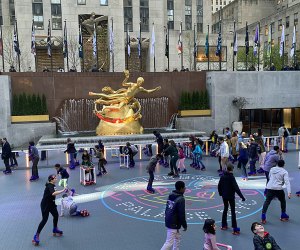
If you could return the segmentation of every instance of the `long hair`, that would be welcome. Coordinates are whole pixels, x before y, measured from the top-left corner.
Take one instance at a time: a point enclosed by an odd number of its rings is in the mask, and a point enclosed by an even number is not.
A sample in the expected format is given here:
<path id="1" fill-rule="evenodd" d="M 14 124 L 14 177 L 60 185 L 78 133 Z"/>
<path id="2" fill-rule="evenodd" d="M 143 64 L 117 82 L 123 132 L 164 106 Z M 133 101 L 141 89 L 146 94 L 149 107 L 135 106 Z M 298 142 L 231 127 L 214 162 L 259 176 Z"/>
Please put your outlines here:
<path id="1" fill-rule="evenodd" d="M 203 227 L 203 231 L 208 234 L 212 234 L 215 235 L 216 233 L 215 228 L 213 227 L 215 223 L 215 220 L 211 219 L 206 219 Z"/>

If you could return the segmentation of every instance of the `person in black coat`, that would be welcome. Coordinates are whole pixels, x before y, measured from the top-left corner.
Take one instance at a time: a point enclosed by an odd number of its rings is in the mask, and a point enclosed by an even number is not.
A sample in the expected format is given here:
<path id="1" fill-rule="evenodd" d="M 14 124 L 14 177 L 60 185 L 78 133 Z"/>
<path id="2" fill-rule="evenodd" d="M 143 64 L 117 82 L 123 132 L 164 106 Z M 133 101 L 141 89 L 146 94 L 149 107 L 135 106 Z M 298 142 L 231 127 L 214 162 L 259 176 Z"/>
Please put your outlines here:
<path id="1" fill-rule="evenodd" d="M 77 150 L 76 150 L 74 142 L 70 139 L 72 138 L 68 138 L 67 141 L 67 148 L 64 152 L 64 153 L 68 153 L 70 158 L 70 169 L 74 169 L 76 166 L 76 154 Z"/>
<path id="2" fill-rule="evenodd" d="M 227 172 L 225 172 L 223 176 L 222 175 L 218 184 L 218 191 L 220 196 L 222 196 L 223 200 L 224 208 L 222 218 L 222 225 L 221 230 L 226 230 L 228 229 L 227 222 L 227 218 L 228 206 L 230 205 L 231 210 L 231 214 L 233 233 L 234 235 L 238 235 L 240 233 L 240 229 L 237 226 L 236 216 L 235 211 L 235 193 L 236 193 L 241 197 L 242 201 L 245 201 L 245 199 L 239 188 L 234 176 L 233 175 L 233 168 L 232 164 L 228 164 L 227 168 Z"/>
<path id="3" fill-rule="evenodd" d="M 11 154 L 12 154 L 10 145 L 5 137 L 4 139 L 3 137 L 2 142 L 2 153 L 1 157 L 3 161 L 6 168 L 7 169 L 2 172 L 5 174 L 11 174 L 12 172 L 9 164 L 9 160 L 11 156 Z"/>

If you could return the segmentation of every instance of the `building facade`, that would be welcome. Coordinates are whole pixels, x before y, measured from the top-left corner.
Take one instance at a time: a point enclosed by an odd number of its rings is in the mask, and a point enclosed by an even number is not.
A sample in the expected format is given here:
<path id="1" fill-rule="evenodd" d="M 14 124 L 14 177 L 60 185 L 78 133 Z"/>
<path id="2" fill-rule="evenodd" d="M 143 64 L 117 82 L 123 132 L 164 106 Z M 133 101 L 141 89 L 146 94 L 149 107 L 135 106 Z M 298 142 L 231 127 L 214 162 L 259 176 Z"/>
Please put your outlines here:
<path id="1" fill-rule="evenodd" d="M 128 66 L 131 71 L 154 71 L 154 57 L 150 52 L 152 40 L 153 24 L 155 32 L 155 71 L 164 71 L 168 66 L 168 61 L 165 55 L 165 38 L 167 23 L 169 28 L 169 70 L 175 68 L 180 69 L 181 63 L 177 48 L 180 27 L 182 22 L 183 66 L 189 69 L 193 68 L 194 28 L 198 37 L 205 30 L 211 19 L 210 2 L 201 0 L 168 0 L 164 1 L 158 0 L 88 0 L 74 0 L 70 1 L 54 0 L 11 0 L 7 1 L 1 0 L 0 20 L 3 30 L 3 50 L 5 69 L 6 72 L 12 64 L 18 70 L 18 61 L 13 50 L 13 40 L 15 19 L 17 23 L 18 37 L 21 53 L 20 58 L 20 71 L 27 71 L 29 66 L 34 71 L 40 71 L 45 67 L 55 70 L 59 67 L 66 69 L 74 67 L 79 71 L 88 71 L 97 60 L 97 67 L 101 67 L 106 71 L 122 71 Z M 96 61 L 93 55 L 92 31 L 87 27 L 92 25 L 93 20 L 97 25 L 97 47 L 98 56 Z M 87 24 L 82 26 L 84 61 L 80 59 L 78 54 L 79 27 L 80 23 Z M 36 57 L 31 53 L 32 20 L 34 23 L 35 31 Z M 52 55 L 50 59 L 47 54 L 47 39 L 49 22 L 51 29 L 51 43 Z M 111 26 L 113 25 L 114 50 L 114 59 L 109 51 L 109 39 Z M 68 57 L 63 57 L 64 37 L 64 30 L 65 24 L 67 28 L 68 48 Z M 127 45 L 127 28 L 130 39 L 131 53 L 127 61 Z M 139 57 L 138 45 L 141 32 L 141 52 Z"/>

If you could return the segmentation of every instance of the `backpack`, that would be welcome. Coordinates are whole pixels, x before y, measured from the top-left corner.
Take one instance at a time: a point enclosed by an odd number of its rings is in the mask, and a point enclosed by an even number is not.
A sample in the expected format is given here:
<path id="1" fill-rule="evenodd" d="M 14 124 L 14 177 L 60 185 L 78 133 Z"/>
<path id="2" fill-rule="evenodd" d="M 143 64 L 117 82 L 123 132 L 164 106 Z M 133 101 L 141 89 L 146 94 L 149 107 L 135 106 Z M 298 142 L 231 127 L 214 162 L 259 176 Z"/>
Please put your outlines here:
<path id="1" fill-rule="evenodd" d="M 168 218 L 172 218 L 174 216 L 174 212 L 176 207 L 176 204 L 181 200 L 185 198 L 182 196 L 180 196 L 178 197 L 174 200 L 175 201 L 167 200 L 165 212 L 165 217 Z"/>
<path id="2" fill-rule="evenodd" d="M 285 138 L 289 136 L 288 131 L 287 133 L 287 129 L 285 129 L 283 134 L 283 138 L 284 136 Z"/>

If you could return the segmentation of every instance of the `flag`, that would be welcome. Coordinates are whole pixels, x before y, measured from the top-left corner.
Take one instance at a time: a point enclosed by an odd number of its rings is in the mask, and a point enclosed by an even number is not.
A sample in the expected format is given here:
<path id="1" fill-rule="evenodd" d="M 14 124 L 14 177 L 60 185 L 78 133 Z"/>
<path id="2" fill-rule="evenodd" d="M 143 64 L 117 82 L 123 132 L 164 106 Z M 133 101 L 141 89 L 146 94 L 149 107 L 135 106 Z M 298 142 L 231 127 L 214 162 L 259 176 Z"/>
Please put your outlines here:
<path id="1" fill-rule="evenodd" d="M 35 57 L 36 55 L 36 51 L 35 36 L 35 31 L 34 22 L 32 22 L 32 29 L 31 44 L 31 52 Z"/>
<path id="2" fill-rule="evenodd" d="M 238 51 L 237 38 L 237 34 L 235 30 L 234 37 L 234 41 L 233 48 L 234 56 L 236 56 Z"/>
<path id="3" fill-rule="evenodd" d="M 114 52 L 114 36 L 113 31 L 111 26 L 110 28 L 110 32 L 109 43 L 110 53 L 113 54 Z"/>
<path id="4" fill-rule="evenodd" d="M 79 26 L 79 58 L 83 58 L 83 40 L 82 36 L 81 23 Z"/>
<path id="5" fill-rule="evenodd" d="M 64 58 L 68 57 L 68 48 L 67 35 L 67 31 L 66 22 L 65 20 L 64 33 L 63 48 L 63 52 Z"/>
<path id="6" fill-rule="evenodd" d="M 18 56 L 21 54 L 20 48 L 19 45 L 18 37 L 17 28 L 17 21 L 15 21 L 14 30 L 14 41 L 13 39 L 14 43 L 14 47 L 15 55 Z"/>
<path id="7" fill-rule="evenodd" d="M 49 19 L 48 25 L 48 29 L 47 44 L 47 53 L 50 58 L 52 55 L 52 51 L 51 36 L 51 32 L 50 21 Z"/>
<path id="8" fill-rule="evenodd" d="M 207 33 L 206 37 L 205 48 L 205 54 L 208 59 L 209 56 L 209 38 Z"/>
<path id="9" fill-rule="evenodd" d="M 195 39 L 194 44 L 194 51 L 193 51 L 195 59 L 197 56 L 197 44 Z"/>
<path id="10" fill-rule="evenodd" d="M 154 23 L 153 26 L 152 32 L 151 43 L 151 50 L 150 51 L 151 55 L 155 56 L 155 34 Z"/>
<path id="11" fill-rule="evenodd" d="M 166 34 L 165 35 L 165 55 L 168 59 L 169 57 L 169 42 L 168 38 L 169 40 L 168 35 L 168 26 L 165 30 Z"/>
<path id="12" fill-rule="evenodd" d="M 282 57 L 284 52 L 284 46 L 285 38 L 285 34 L 284 25 L 282 25 L 282 31 L 280 45 L 280 52 L 279 50 L 280 57 Z"/>
<path id="13" fill-rule="evenodd" d="M 0 32 L 1 30 L 0 39 L 0 56 L 3 56 L 3 43 L 2 30 L 2 26 L 0 26 Z"/>
<path id="14" fill-rule="evenodd" d="M 140 21 L 139 30 L 139 34 L 137 40 L 138 38 L 138 57 L 141 58 L 141 23 Z"/>
<path id="15" fill-rule="evenodd" d="M 248 26 L 246 21 L 246 29 L 245 44 L 245 54 L 248 55 L 249 53 L 249 39 Z"/>
<path id="16" fill-rule="evenodd" d="M 216 56 L 221 56 L 222 41 L 221 30 L 220 28 L 217 41 L 217 47 L 215 55 L 216 53 Z"/>
<path id="17" fill-rule="evenodd" d="M 293 57 L 295 54 L 296 40 L 296 26 L 294 26 L 293 33 L 292 44 L 290 52 L 290 56 Z"/>
<path id="18" fill-rule="evenodd" d="M 178 42 L 177 46 L 178 54 L 181 54 L 183 50 L 182 43 L 182 23 L 180 24 L 180 28 Z"/>
<path id="19" fill-rule="evenodd" d="M 130 58 L 131 49 L 130 46 L 130 37 L 129 33 L 128 24 L 127 25 L 127 53 Z"/>
<path id="20" fill-rule="evenodd" d="M 273 26 L 269 25 L 268 38 L 268 43 L 267 52 L 267 56 L 271 56 L 272 44 L 272 27 Z"/>
<path id="21" fill-rule="evenodd" d="M 259 29 L 259 24 L 257 24 L 255 32 L 254 41 L 254 47 L 253 52 L 255 57 L 256 56 L 258 52 L 258 49 L 260 41 L 259 32 L 260 32 Z"/>
<path id="22" fill-rule="evenodd" d="M 97 56 L 97 36 L 96 23 L 94 23 L 94 27 L 93 40 L 93 55 L 95 59 Z"/>

